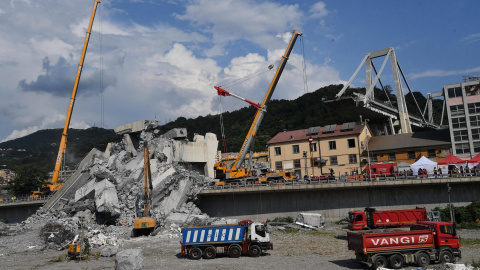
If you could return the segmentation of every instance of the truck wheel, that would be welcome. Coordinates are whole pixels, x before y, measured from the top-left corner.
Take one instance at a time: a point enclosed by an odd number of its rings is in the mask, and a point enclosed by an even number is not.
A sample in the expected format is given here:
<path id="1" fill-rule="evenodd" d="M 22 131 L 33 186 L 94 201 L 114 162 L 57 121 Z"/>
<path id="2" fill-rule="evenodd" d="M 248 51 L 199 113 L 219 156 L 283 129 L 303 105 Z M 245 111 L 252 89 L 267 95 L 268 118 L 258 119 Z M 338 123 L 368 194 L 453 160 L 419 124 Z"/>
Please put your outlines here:
<path id="1" fill-rule="evenodd" d="M 189 258 L 193 260 L 198 260 L 202 257 L 202 253 L 201 249 L 197 247 L 193 247 L 192 249 L 191 247 L 189 254 Z"/>
<path id="2" fill-rule="evenodd" d="M 393 269 L 398 269 L 402 267 L 403 267 L 404 263 L 404 259 L 402 255 L 398 254 L 394 254 L 389 257 L 389 261 L 390 265 Z"/>
<path id="3" fill-rule="evenodd" d="M 376 268 L 385 268 L 387 265 L 387 261 L 385 257 L 383 256 L 376 256 L 374 262 L 373 266 L 376 270 Z"/>
<path id="4" fill-rule="evenodd" d="M 212 259 L 216 257 L 216 249 L 213 247 L 208 247 L 204 250 L 204 254 L 203 255 L 205 259 Z"/>
<path id="5" fill-rule="evenodd" d="M 442 251 L 441 250 L 439 257 L 441 262 L 444 263 L 452 263 L 453 261 L 453 257 L 452 253 L 446 250 Z"/>
<path id="6" fill-rule="evenodd" d="M 428 254 L 422 252 L 418 254 L 416 262 L 416 265 L 420 267 L 425 267 L 430 264 L 430 258 Z"/>
<path id="7" fill-rule="evenodd" d="M 262 252 L 260 247 L 257 245 L 254 245 L 250 246 L 250 248 L 248 252 L 251 257 L 259 257 L 261 253 Z"/>
<path id="8" fill-rule="evenodd" d="M 230 247 L 228 253 L 231 258 L 239 258 L 241 254 L 241 248 L 238 246 L 234 245 Z"/>

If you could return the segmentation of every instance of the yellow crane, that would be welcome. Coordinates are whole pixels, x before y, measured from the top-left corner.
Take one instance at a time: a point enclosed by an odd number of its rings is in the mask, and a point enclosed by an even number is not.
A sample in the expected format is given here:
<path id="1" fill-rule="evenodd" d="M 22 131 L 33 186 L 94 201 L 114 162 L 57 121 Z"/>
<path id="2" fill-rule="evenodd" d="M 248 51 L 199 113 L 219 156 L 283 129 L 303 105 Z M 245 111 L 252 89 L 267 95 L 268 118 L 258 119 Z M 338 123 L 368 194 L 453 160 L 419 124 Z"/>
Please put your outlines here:
<path id="1" fill-rule="evenodd" d="M 256 134 L 266 111 L 267 105 L 271 98 L 282 73 L 289 58 L 291 52 L 298 36 L 302 35 L 301 31 L 294 30 L 291 39 L 276 71 L 275 75 L 261 104 L 257 104 L 251 101 L 245 99 L 227 91 L 219 86 L 214 87 L 217 91 L 218 95 L 225 96 L 232 96 L 236 98 L 247 102 L 257 108 L 254 120 L 249 130 L 244 142 L 236 159 L 232 166 L 228 167 L 226 161 L 219 161 L 214 165 L 215 173 L 215 178 L 219 180 L 216 184 L 223 185 L 229 183 L 233 183 L 244 182 L 248 183 L 252 182 L 265 182 L 281 180 L 292 180 L 294 177 L 291 172 L 280 172 L 268 173 L 260 175 L 253 175 L 251 169 L 241 167 L 247 153 L 253 145 Z"/>
<path id="2" fill-rule="evenodd" d="M 78 67 L 77 73 L 71 97 L 67 114 L 66 120 L 63 131 L 55 166 L 51 183 L 47 185 L 50 191 L 58 190 L 62 187 L 63 183 L 56 183 L 58 182 L 61 166 L 65 153 L 67 138 L 67 133 L 69 126 L 71 118 L 76 97 L 76 95 L 81 75 L 84 61 L 87 49 L 93 23 L 96 12 L 97 7 L 101 0 L 95 0 L 94 3 L 88 28 L 86 34 L 85 40 L 82 53 Z"/>
<path id="3" fill-rule="evenodd" d="M 144 184 L 143 207 L 143 215 L 140 215 L 139 211 L 137 211 L 137 217 L 134 221 L 134 227 L 132 231 L 132 236 L 136 236 L 142 234 L 148 235 L 148 234 L 152 233 L 154 229 L 156 224 L 155 219 L 150 216 L 150 194 L 153 188 L 151 173 L 150 164 L 150 157 L 148 146 L 146 143 L 144 150 Z"/>

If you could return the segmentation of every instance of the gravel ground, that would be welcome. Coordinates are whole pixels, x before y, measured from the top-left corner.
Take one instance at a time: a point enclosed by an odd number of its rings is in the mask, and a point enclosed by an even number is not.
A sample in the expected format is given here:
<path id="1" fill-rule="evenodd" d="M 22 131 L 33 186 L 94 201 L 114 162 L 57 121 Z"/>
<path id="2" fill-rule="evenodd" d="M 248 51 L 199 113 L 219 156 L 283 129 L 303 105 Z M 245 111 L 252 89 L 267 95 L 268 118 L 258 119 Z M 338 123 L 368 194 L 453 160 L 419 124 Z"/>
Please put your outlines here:
<path id="1" fill-rule="evenodd" d="M 144 269 L 284 269 L 365 269 L 365 267 L 355 261 L 353 252 L 347 249 L 346 236 L 346 231 L 337 225 L 329 224 L 325 230 L 316 232 L 306 232 L 288 233 L 282 230 L 272 230 L 271 239 L 274 249 L 256 259 L 246 256 L 236 259 L 223 256 L 210 260 L 203 259 L 195 261 L 180 256 L 180 233 L 161 232 L 156 236 L 132 238 L 125 236 L 119 236 L 119 251 L 134 248 L 141 248 L 144 260 Z M 66 250 L 59 251 L 55 250 L 41 251 L 42 243 L 32 243 L 32 239 L 38 239 L 38 230 L 33 229 L 13 236 L 0 236 L 0 269 L 115 269 L 115 257 L 99 257 L 101 248 L 94 248 L 88 260 L 78 261 L 65 260 Z M 470 244 L 462 248 L 463 258 L 458 262 L 463 263 L 469 263 L 473 260 L 480 262 L 480 244 Z M 480 230 L 459 230 L 459 237 L 480 240 Z M 427 269 L 445 269 L 440 265 L 432 265 Z M 418 269 L 415 267 L 405 267 L 402 269 Z M 37 227 L 42 225 L 37 223 Z"/>

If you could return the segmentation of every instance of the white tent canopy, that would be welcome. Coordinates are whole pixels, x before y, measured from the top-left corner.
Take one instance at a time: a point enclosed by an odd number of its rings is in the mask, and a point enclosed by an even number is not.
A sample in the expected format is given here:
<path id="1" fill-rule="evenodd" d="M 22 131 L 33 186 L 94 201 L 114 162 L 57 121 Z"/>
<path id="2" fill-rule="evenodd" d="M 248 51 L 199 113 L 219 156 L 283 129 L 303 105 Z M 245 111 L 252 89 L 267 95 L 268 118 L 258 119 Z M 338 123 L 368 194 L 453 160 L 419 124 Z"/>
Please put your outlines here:
<path id="1" fill-rule="evenodd" d="M 413 172 L 413 175 L 418 175 L 418 170 L 419 168 L 426 169 L 429 175 L 434 173 L 434 168 L 437 167 L 437 163 L 423 156 L 418 160 L 418 161 L 411 165 L 411 168 Z"/>

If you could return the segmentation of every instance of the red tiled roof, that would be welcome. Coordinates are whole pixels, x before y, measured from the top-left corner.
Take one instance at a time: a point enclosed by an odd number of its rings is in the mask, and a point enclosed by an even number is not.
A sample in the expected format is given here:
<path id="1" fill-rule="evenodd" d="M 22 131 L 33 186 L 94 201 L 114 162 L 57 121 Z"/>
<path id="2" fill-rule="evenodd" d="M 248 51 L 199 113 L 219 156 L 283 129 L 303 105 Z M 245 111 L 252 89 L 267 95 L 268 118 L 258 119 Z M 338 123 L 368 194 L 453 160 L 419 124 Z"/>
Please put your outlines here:
<path id="1" fill-rule="evenodd" d="M 363 129 L 364 125 L 355 123 L 353 129 L 348 131 L 341 131 L 342 127 L 342 124 L 337 124 L 335 131 L 330 133 L 323 133 L 325 127 L 321 127 L 317 135 L 311 135 L 307 136 L 308 129 L 305 129 L 289 131 L 280 132 L 267 142 L 267 144 L 271 144 L 287 142 L 292 141 L 299 141 L 306 140 L 310 137 L 314 139 L 321 138 L 334 137 L 360 134 Z"/>

